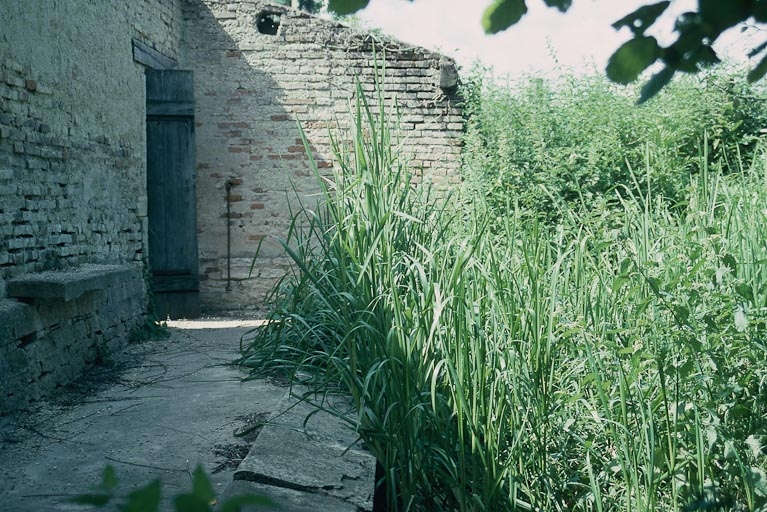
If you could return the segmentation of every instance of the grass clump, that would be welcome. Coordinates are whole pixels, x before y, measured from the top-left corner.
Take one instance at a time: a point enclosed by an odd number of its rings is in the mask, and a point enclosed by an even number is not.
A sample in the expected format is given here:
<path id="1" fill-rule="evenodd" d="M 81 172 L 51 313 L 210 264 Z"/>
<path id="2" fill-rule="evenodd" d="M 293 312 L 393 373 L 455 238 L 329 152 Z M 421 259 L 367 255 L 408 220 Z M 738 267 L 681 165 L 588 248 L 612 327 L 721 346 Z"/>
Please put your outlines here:
<path id="1" fill-rule="evenodd" d="M 645 166 L 631 170 L 626 184 L 616 182 L 604 193 L 611 205 L 598 210 L 570 206 L 555 193 L 550 204 L 556 214 L 544 219 L 518 207 L 498 216 L 498 203 L 486 200 L 491 191 L 454 196 L 435 194 L 427 184 L 413 184 L 396 131 L 396 109 L 386 110 L 381 99 L 372 107 L 358 88 L 352 130 L 336 142 L 337 172 L 329 179 L 316 174 L 324 189 L 318 206 L 297 212 L 284 246 L 295 266 L 274 291 L 277 306 L 266 325 L 253 332 L 241 363 L 255 372 L 288 372 L 321 396 L 338 392 L 352 396 L 354 411 L 332 411 L 347 420 L 381 463 L 391 510 L 633 510 L 763 510 L 767 505 L 767 370 L 766 366 L 767 258 L 767 162 L 761 152 L 753 157 L 753 166 L 722 172 L 722 162 L 710 159 L 705 139 L 683 203 L 672 208 L 652 177 L 653 154 L 644 154 Z"/>

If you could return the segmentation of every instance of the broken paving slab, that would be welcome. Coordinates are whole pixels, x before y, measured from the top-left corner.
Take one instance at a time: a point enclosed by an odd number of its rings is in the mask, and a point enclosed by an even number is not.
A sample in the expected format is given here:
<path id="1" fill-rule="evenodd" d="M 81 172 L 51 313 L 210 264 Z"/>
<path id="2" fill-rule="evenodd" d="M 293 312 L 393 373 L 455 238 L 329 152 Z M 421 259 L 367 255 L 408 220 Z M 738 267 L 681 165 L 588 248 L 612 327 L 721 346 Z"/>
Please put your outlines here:
<path id="1" fill-rule="evenodd" d="M 310 404 L 288 395 L 284 398 L 277 411 L 263 428 L 246 458 L 240 464 L 234 475 L 235 481 L 243 480 L 259 484 L 268 488 L 280 488 L 302 493 L 302 495 L 283 495 L 281 491 L 272 490 L 275 494 L 265 493 L 278 503 L 280 510 L 312 510 L 300 508 L 304 504 L 315 503 L 313 510 L 346 510 L 346 505 L 352 505 L 351 510 L 373 511 L 376 460 L 374 456 L 359 446 L 358 437 L 348 424 L 329 412 L 321 410 Z M 334 498 L 339 508 L 317 508 L 319 499 L 325 497 Z M 348 402 L 337 398 L 332 405 L 337 408 L 348 407 Z M 286 508 L 294 505 L 298 508 Z"/>
<path id="2" fill-rule="evenodd" d="M 240 510 L 244 512 L 315 512 L 319 511 L 338 512 L 359 512 L 360 508 L 350 503 L 322 494 L 304 492 L 286 488 L 242 480 L 235 480 L 220 498 L 219 503 L 225 503 L 228 499 L 240 496 L 253 495 L 266 497 L 273 502 L 275 506 L 261 505 L 243 505 Z"/>

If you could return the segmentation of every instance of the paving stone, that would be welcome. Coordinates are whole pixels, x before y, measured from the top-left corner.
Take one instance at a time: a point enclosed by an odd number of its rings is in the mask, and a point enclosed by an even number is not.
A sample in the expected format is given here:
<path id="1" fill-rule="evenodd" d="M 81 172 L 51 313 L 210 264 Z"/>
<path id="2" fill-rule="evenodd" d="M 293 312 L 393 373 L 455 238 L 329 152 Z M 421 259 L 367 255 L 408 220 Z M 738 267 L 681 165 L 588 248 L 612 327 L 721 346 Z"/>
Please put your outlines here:
<path id="1" fill-rule="evenodd" d="M 242 462 L 235 473 L 234 479 L 248 481 L 329 496 L 353 504 L 361 510 L 372 510 L 376 460 L 370 453 L 360 448 L 355 433 L 337 417 L 323 411 L 316 412 L 315 407 L 287 396 L 276 413 L 264 427 L 248 455 Z M 344 403 L 338 402 L 335 407 L 344 407 Z M 316 413 L 306 420 L 311 412 Z"/>

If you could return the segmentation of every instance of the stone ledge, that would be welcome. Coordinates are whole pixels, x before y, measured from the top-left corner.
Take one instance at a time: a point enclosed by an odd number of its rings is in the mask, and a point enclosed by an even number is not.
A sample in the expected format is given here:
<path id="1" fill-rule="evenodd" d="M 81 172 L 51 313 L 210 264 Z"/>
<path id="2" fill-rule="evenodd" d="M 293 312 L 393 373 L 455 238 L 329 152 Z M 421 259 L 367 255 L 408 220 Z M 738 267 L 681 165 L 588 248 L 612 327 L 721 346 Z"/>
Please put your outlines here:
<path id="1" fill-rule="evenodd" d="M 136 268 L 130 266 L 122 265 L 105 265 L 87 264 L 71 270 L 63 271 L 49 271 L 38 273 L 28 274 L 13 278 L 7 281 L 7 295 L 12 298 L 27 299 L 61 299 L 65 301 L 69 301 L 79 297 L 89 291 L 100 290 L 129 279 Z"/>

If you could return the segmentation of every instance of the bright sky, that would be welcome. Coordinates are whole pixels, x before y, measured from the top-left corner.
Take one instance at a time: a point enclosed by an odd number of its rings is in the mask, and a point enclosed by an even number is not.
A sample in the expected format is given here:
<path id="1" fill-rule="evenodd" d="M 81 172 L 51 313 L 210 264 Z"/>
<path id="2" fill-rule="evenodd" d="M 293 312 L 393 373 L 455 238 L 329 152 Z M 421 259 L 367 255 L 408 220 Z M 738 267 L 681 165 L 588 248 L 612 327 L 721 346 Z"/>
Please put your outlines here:
<path id="1" fill-rule="evenodd" d="M 610 25 L 639 7 L 656 0 L 575 0 L 566 15 L 546 6 L 542 0 L 527 0 L 528 12 L 519 23 L 506 31 L 494 36 L 486 36 L 481 27 L 482 13 L 492 0 L 417 0 L 410 2 L 403 0 L 370 0 L 369 6 L 358 15 L 365 27 L 376 28 L 397 39 L 440 51 L 455 58 L 461 66 L 468 67 L 476 59 L 493 66 L 497 76 L 507 74 L 518 76 L 530 71 L 553 73 L 558 63 L 581 72 L 597 68 L 601 73 L 611 53 L 632 36 L 627 28 L 617 33 Z M 658 38 L 662 44 L 672 42 L 673 20 L 678 14 L 695 7 L 697 0 L 674 0 L 671 6 L 658 23 L 662 29 L 649 32 Z M 718 46 L 719 55 L 743 56 L 742 42 L 736 49 L 731 42 Z M 734 39 L 743 39 L 736 33 Z"/>

